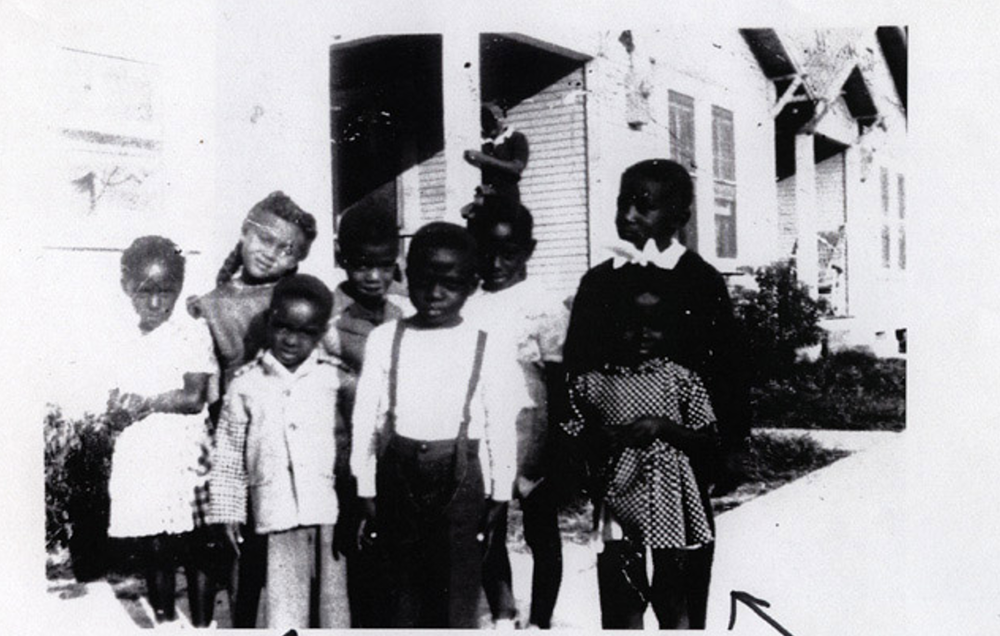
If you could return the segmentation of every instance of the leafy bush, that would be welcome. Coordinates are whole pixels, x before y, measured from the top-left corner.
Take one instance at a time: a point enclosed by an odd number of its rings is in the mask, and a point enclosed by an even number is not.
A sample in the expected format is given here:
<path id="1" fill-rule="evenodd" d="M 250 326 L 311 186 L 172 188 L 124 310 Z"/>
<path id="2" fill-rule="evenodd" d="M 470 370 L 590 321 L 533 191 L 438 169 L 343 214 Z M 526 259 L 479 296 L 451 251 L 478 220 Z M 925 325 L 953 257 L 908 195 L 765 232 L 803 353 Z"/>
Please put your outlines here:
<path id="1" fill-rule="evenodd" d="M 113 444 L 113 433 L 107 416 L 95 416 L 88 414 L 78 420 L 67 420 L 58 408 L 52 408 L 46 416 L 44 424 L 44 440 L 46 527 L 46 546 L 49 551 L 69 547 L 72 556 L 74 572 L 79 580 L 86 580 L 99 576 L 107 562 L 106 536 L 109 510 L 107 483 L 110 473 Z"/>
<path id="2" fill-rule="evenodd" d="M 906 369 L 905 360 L 879 358 L 869 352 L 861 350 L 844 350 L 810 361 L 799 361 L 792 366 L 793 372 L 782 378 L 776 378 L 751 389 L 751 401 L 755 426 L 779 428 L 814 428 L 860 430 L 902 430 L 905 426 L 905 399 Z"/>
<path id="3" fill-rule="evenodd" d="M 750 362 L 751 385 L 758 386 L 774 378 L 781 378 L 790 374 L 798 349 L 819 343 L 823 333 L 818 321 L 823 314 L 825 303 L 811 298 L 804 284 L 798 281 L 794 264 L 786 260 L 755 269 L 745 268 L 746 272 L 753 274 L 758 288 L 756 290 L 740 288 L 733 294 L 735 314 L 740 324 Z"/>

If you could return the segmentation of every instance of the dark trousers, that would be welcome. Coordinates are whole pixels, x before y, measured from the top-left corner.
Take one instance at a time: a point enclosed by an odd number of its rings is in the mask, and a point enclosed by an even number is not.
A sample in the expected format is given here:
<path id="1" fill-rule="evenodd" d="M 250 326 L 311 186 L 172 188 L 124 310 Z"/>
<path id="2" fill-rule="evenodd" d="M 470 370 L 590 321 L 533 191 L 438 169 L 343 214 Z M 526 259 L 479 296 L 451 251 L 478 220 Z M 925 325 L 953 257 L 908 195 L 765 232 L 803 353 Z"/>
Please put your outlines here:
<path id="1" fill-rule="evenodd" d="M 607 541 L 603 552 L 598 556 L 598 576 L 603 629 L 643 629 L 643 617 L 647 604 L 651 603 L 658 620 L 660 629 L 704 629 L 706 617 L 711 568 L 714 554 L 714 544 L 693 550 L 653 549 L 653 580 L 650 586 L 646 576 L 645 550 L 642 545 L 627 541 Z"/>
<path id="2" fill-rule="evenodd" d="M 558 525 L 558 508 L 550 480 L 546 480 L 531 492 L 529 496 L 521 500 L 525 540 L 533 555 L 533 564 L 530 623 L 547 630 L 551 625 L 551 619 L 561 583 L 562 567 L 561 536 Z M 516 614 L 516 606 L 512 590 L 511 568 L 506 543 L 508 522 L 507 505 L 486 530 L 486 547 L 483 568 L 483 585 L 492 615 L 494 619 L 513 618 Z"/>
<path id="3" fill-rule="evenodd" d="M 243 541 L 240 547 L 240 554 L 234 565 L 234 570 L 230 586 L 230 597 L 232 621 L 235 628 L 256 628 L 261 592 L 266 580 L 267 558 L 267 535 L 256 533 L 250 523 L 240 528 Z"/>
<path id="4" fill-rule="evenodd" d="M 351 617 L 351 626 L 355 628 L 382 628 L 390 626 L 386 610 L 390 600 L 387 591 L 388 582 L 385 576 L 387 566 L 383 552 L 378 545 L 359 551 L 355 551 L 347 556 L 347 583 Z"/>
<path id="5" fill-rule="evenodd" d="M 493 619 L 512 619 L 517 615 L 516 605 L 512 590 L 512 575 L 509 555 L 506 544 L 508 527 L 508 504 L 503 502 L 499 513 L 490 520 L 484 532 L 485 542 L 482 573 L 482 583 Z"/>
<path id="6" fill-rule="evenodd" d="M 562 572 L 562 539 L 558 523 L 558 500 L 553 480 L 547 479 L 521 501 L 525 539 L 533 557 L 533 567 L 530 618 L 530 623 L 547 630 L 551 625 L 551 620 L 561 584 Z"/>
<path id="7" fill-rule="evenodd" d="M 478 626 L 482 553 L 482 546 L 476 534 L 481 531 L 485 505 L 482 471 L 478 459 L 478 440 L 469 440 L 466 449 L 466 469 L 456 476 L 456 441 L 420 441 L 393 435 L 379 459 L 377 482 L 377 528 L 389 565 L 391 626 L 405 628 L 474 628 Z"/>

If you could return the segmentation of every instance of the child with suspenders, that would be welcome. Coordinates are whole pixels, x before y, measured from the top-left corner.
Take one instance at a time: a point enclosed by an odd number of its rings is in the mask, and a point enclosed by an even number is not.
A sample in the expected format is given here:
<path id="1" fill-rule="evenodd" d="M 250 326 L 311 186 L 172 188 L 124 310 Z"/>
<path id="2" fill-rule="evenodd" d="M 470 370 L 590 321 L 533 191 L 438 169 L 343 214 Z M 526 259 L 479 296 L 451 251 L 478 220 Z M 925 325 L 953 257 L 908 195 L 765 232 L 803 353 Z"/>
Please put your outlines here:
<path id="1" fill-rule="evenodd" d="M 488 517 L 510 498 L 515 475 L 516 451 L 514 436 L 507 433 L 527 399 L 510 380 L 516 377 L 491 351 L 486 333 L 461 319 L 461 307 L 477 285 L 475 242 L 464 228 L 446 223 L 431 223 L 415 234 L 406 260 L 410 297 L 417 315 L 377 327 L 369 338 L 353 416 L 355 439 L 351 459 L 363 511 L 357 539 L 362 550 L 378 541 L 391 562 L 389 624 L 395 627 L 477 628 L 481 586 L 482 533 Z"/>

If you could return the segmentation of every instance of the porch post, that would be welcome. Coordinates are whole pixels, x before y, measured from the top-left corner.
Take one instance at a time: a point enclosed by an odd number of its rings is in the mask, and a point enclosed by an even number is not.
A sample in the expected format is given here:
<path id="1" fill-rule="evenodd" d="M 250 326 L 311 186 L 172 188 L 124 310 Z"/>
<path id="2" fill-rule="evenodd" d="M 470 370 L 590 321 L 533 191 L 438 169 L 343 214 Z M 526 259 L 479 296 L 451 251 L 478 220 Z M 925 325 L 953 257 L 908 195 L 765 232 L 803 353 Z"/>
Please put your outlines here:
<path id="1" fill-rule="evenodd" d="M 863 289 L 863 279 L 870 271 L 867 245 L 865 239 L 866 233 L 863 215 L 862 178 L 860 150 L 856 144 L 845 149 L 845 209 L 846 219 L 845 223 L 846 253 L 846 314 L 852 315 L 854 302 L 860 295 L 859 290 Z"/>
<path id="2" fill-rule="evenodd" d="M 480 123 L 480 58 L 479 35 L 477 30 L 458 24 L 459 28 L 444 32 L 442 40 L 442 77 L 445 166 L 445 209 L 444 220 L 464 224 L 460 214 L 461 208 L 472 200 L 475 188 L 480 182 L 480 170 L 462 160 L 465 149 L 479 149 L 481 144 Z"/>
<path id="3" fill-rule="evenodd" d="M 796 263 L 799 280 L 809 287 L 810 294 L 814 297 L 818 297 L 818 282 L 819 276 L 817 238 L 817 205 L 814 134 L 796 134 L 795 141 L 795 205 L 798 233 L 798 242 Z"/>

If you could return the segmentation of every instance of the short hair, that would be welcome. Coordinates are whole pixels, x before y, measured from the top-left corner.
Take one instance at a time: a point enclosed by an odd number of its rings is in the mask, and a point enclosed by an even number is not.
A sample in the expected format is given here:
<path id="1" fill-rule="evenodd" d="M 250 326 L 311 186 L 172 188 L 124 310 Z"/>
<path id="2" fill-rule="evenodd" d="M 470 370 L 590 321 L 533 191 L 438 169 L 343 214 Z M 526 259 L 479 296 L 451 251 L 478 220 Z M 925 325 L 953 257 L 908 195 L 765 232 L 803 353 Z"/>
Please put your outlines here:
<path id="1" fill-rule="evenodd" d="M 678 163 L 667 159 L 649 159 L 631 165 L 623 173 L 621 179 L 622 186 L 626 181 L 642 179 L 654 182 L 660 183 L 664 190 L 664 194 L 669 198 L 667 202 L 671 204 L 675 211 L 690 214 L 690 209 L 693 199 L 693 183 L 688 170 Z"/>
<path id="2" fill-rule="evenodd" d="M 519 244 L 527 244 L 533 240 L 533 217 L 529 209 L 523 205 L 506 197 L 489 195 L 484 198 L 483 203 L 477 207 L 476 212 L 467 222 L 467 227 L 477 242 L 481 244 L 487 240 L 493 227 L 501 223 L 508 223 L 511 227 L 513 240 Z"/>
<path id="3" fill-rule="evenodd" d="M 120 262 L 123 279 L 128 280 L 143 275 L 143 270 L 148 263 L 159 260 L 165 263 L 171 271 L 176 273 L 176 277 L 183 283 L 186 260 L 178 246 L 170 239 L 160 236 L 151 235 L 140 237 L 134 240 L 130 246 L 124 250 Z"/>
<path id="4" fill-rule="evenodd" d="M 437 221 L 423 226 L 413 236 L 406 258 L 407 270 L 411 271 L 423 264 L 429 256 L 432 250 L 439 249 L 454 249 L 463 261 L 467 263 L 469 271 L 475 276 L 477 260 L 477 245 L 473 236 L 467 229 L 452 223 Z"/>
<path id="5" fill-rule="evenodd" d="M 333 303 L 333 295 L 329 288 L 319 279 L 307 274 L 295 274 L 282 278 L 275 286 L 270 305 L 271 310 L 276 309 L 281 303 L 290 300 L 304 300 L 311 303 L 318 309 L 320 322 L 325 325 L 329 320 L 332 313 Z"/>
<path id="6" fill-rule="evenodd" d="M 480 112 L 481 122 L 482 126 L 485 128 L 488 123 L 491 122 L 498 124 L 505 119 L 505 111 L 497 101 L 489 101 L 481 104 Z"/>
<path id="7" fill-rule="evenodd" d="M 342 253 L 353 253 L 362 245 L 391 245 L 398 254 L 399 244 L 399 230 L 395 211 L 373 200 L 366 199 L 350 207 L 339 220 L 337 239 L 338 247 Z"/>

